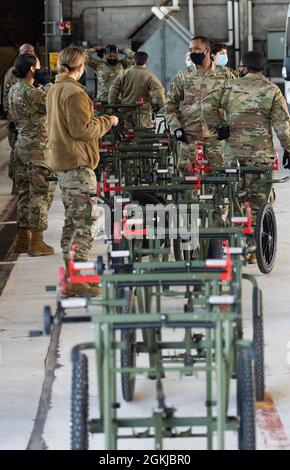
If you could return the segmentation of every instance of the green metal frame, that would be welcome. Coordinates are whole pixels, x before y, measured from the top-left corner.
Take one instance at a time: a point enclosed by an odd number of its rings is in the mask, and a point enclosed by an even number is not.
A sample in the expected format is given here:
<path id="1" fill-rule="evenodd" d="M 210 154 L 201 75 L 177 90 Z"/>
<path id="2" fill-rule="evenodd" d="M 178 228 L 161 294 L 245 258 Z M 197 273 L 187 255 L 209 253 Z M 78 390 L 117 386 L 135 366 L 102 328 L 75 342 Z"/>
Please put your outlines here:
<path id="1" fill-rule="evenodd" d="M 225 173 L 225 168 L 218 168 L 208 175 L 201 174 L 199 195 L 193 191 L 194 180 L 189 182 L 178 174 L 176 146 L 163 140 L 168 139 L 168 133 L 156 134 L 151 130 L 135 129 L 134 140 L 116 145 L 105 165 L 122 187 L 120 194 L 123 199 L 138 200 L 138 194 L 150 193 L 176 204 L 191 204 L 199 201 L 201 224 L 199 231 L 201 246 L 200 260 L 170 261 L 170 240 L 167 231 L 163 241 L 153 236 L 145 247 L 142 239 L 125 241 L 130 254 L 127 261 L 109 259 L 107 271 L 101 276 L 103 299 L 88 299 L 87 304 L 90 310 L 95 333 L 95 342 L 74 346 L 73 358 L 82 350 L 95 349 L 96 356 L 99 409 L 98 417 L 89 420 L 88 428 L 91 433 L 103 433 L 105 437 L 105 450 L 117 449 L 119 439 L 136 438 L 154 438 L 156 450 L 163 449 L 163 438 L 192 437 L 204 437 L 207 441 L 207 449 L 213 449 L 213 437 L 216 432 L 218 449 L 224 449 L 226 432 L 239 430 L 239 417 L 228 414 L 231 378 L 235 378 L 238 353 L 240 348 L 251 348 L 251 342 L 244 340 L 242 322 L 242 279 L 249 280 L 255 288 L 257 282 L 252 276 L 241 273 L 245 261 L 243 257 L 252 248 L 249 235 L 244 234 L 242 228 L 231 224 L 231 217 L 238 214 L 244 215 L 237 188 L 240 175 L 248 169 L 242 167 L 236 173 Z M 195 416 L 193 411 L 186 417 L 178 416 L 175 409 L 167 407 L 163 384 L 164 377 L 172 372 L 178 372 L 181 377 L 201 373 L 205 375 L 206 387 L 205 408 L 203 416 Z M 117 401 L 118 374 L 128 373 L 132 376 L 148 374 L 155 377 L 156 391 L 156 409 L 146 417 L 121 418 L 119 412 L 120 405 Z M 133 344 L 135 354 L 148 356 L 149 367 L 145 367 L 137 362 L 136 367 L 123 367 L 117 364 L 119 354 L 126 346 L 125 342 L 119 340 L 119 332 L 124 329 L 142 331 L 142 340 Z M 221 259 L 218 266 L 210 266 L 206 261 L 209 243 L 212 238 L 228 240 L 230 248 L 241 248 L 240 252 L 232 255 L 232 278 L 221 278 L 227 271 Z M 228 222 L 214 226 L 213 215 L 217 206 L 225 201 L 228 206 Z M 265 194 L 269 198 L 273 181 L 272 171 L 262 168 L 266 175 L 263 181 Z M 181 329 L 184 333 L 182 340 L 166 341 L 166 329 Z M 180 299 L 178 308 L 168 312 L 168 298 Z M 207 185 L 216 185 L 212 200 L 201 197 L 208 194 Z M 192 331 L 204 331 L 204 336 L 196 342 L 193 338 Z M 130 310 L 125 292 L 138 307 Z M 195 428 L 206 427 L 206 432 L 200 432 Z M 164 352 L 169 349 L 175 351 L 169 355 Z M 112 202 L 113 191 L 108 197 Z M 227 303 L 226 298 L 232 299 L 232 303 Z M 182 229 L 178 235 L 182 239 Z"/>
<path id="2" fill-rule="evenodd" d="M 239 331 L 238 324 L 241 318 L 241 276 L 242 261 L 237 257 L 234 261 L 234 278 L 232 282 L 220 281 L 222 269 L 208 269 L 201 260 L 193 263 L 183 262 L 167 263 L 153 262 L 133 263 L 132 273 L 104 274 L 101 279 L 103 290 L 103 301 L 91 299 L 89 303 L 91 312 L 93 306 L 102 306 L 102 311 L 92 315 L 92 319 L 95 331 L 95 342 L 76 346 L 76 350 L 92 348 L 96 351 L 99 405 L 99 418 L 89 421 L 89 432 L 105 433 L 105 449 L 110 450 L 117 449 L 118 440 L 124 438 L 155 438 L 155 449 L 162 449 L 164 437 L 206 437 L 208 450 L 213 448 L 213 433 L 217 431 L 217 445 L 220 450 L 224 448 L 226 431 L 239 429 L 238 417 L 228 416 L 229 385 L 231 378 L 235 375 L 237 352 L 240 347 L 250 347 L 250 342 L 243 340 Z M 177 417 L 174 409 L 166 407 L 162 381 L 163 376 L 173 371 L 179 373 L 180 377 L 198 372 L 206 375 L 206 400 L 205 415 L 201 417 Z M 154 374 L 156 378 L 156 397 L 158 406 L 151 416 L 144 418 L 122 418 L 118 417 L 117 388 L 117 374 L 128 372 L 132 374 Z M 136 344 L 136 354 L 149 354 L 149 367 L 137 365 L 133 368 L 123 368 L 116 364 L 118 353 L 125 345 L 116 338 L 116 332 L 126 328 L 141 330 L 143 334 L 143 341 Z M 124 290 L 129 290 L 133 294 L 134 288 L 138 307 L 137 313 L 120 314 L 120 309 L 124 304 Z M 223 296 L 228 294 L 235 295 L 235 300 L 228 311 L 223 311 L 219 305 L 210 305 L 209 300 L 212 296 Z M 162 338 L 165 328 L 179 328 L 185 331 L 184 339 L 180 341 L 164 341 Z M 207 351 L 205 357 L 195 356 L 193 366 L 184 366 L 184 355 L 203 348 Z M 180 306 L 175 312 L 169 312 L 162 301 L 169 297 L 181 297 Z M 195 344 L 187 333 L 193 329 L 205 329 L 205 338 Z M 194 432 L 194 427 L 206 426 L 206 433 Z M 178 351 L 169 357 L 162 353 L 167 349 Z M 122 428 L 131 428 L 131 434 L 122 434 Z M 184 286 L 184 291 L 173 290 L 175 285 Z M 199 290 L 195 292 L 193 285 L 199 285 Z M 186 431 L 178 429 L 185 426 L 189 427 Z M 145 428 L 139 434 L 134 430 Z M 162 288 L 168 283 L 170 290 Z M 212 393 L 216 383 L 216 396 Z"/>

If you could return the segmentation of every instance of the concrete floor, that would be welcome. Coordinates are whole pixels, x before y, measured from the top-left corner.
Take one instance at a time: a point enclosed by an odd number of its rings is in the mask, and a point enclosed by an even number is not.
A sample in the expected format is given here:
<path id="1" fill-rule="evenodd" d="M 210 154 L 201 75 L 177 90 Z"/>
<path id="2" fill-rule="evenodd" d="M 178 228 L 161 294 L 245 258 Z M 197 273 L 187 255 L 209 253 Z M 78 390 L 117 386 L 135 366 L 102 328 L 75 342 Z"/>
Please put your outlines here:
<path id="1" fill-rule="evenodd" d="M 42 311 L 45 304 L 55 308 L 55 293 L 45 291 L 45 285 L 57 284 L 57 271 L 61 263 L 61 252 L 59 243 L 63 218 L 63 208 L 57 191 L 49 217 L 49 228 L 46 234 L 46 241 L 54 246 L 56 252 L 55 256 L 42 258 L 31 258 L 24 254 L 19 257 L 0 300 L 0 345 L 1 349 L 0 376 L 0 449 L 26 449 L 33 426 L 44 376 L 44 365 L 49 339 L 44 336 L 29 338 L 28 331 L 42 329 Z M 287 364 L 287 351 L 290 357 L 290 322 L 289 309 L 290 261 L 289 216 L 290 182 L 276 187 L 277 199 L 275 208 L 278 224 L 279 242 L 276 266 L 270 276 L 261 275 L 255 266 L 248 267 L 248 271 L 256 275 L 264 296 L 265 342 L 267 399 L 257 409 L 257 431 L 258 449 L 290 449 L 290 413 L 289 409 L 290 395 L 290 360 Z M 70 390 L 71 374 L 70 351 L 75 344 L 93 339 L 93 332 L 89 324 L 64 325 L 62 329 L 56 378 L 53 387 L 52 400 L 44 431 L 43 438 L 48 449 L 70 449 Z M 167 404 L 177 406 L 179 415 L 187 415 L 189 407 L 199 416 L 204 412 L 204 383 L 202 377 L 184 378 L 181 384 L 176 377 L 165 380 Z M 154 383 L 138 377 L 136 389 L 136 400 L 129 404 L 122 402 L 120 416 L 147 415 L 156 405 Z M 166 449 L 205 449 L 204 440 L 177 439 L 165 441 Z M 94 361 L 90 355 L 91 416 L 96 417 L 98 413 Z M 153 443 L 148 440 L 123 440 L 120 449 L 153 449 Z M 0 204 L 5 205 L 9 199 L 11 186 L 5 172 L 0 177 Z M 246 282 L 244 292 L 245 329 L 250 338 L 250 314 L 251 310 L 248 287 Z M 237 437 L 235 433 L 227 433 L 226 449 L 237 449 Z M 0 167 L 7 158 L 8 146 L 3 140 L 0 144 Z M 92 255 L 106 253 L 106 245 L 96 241 Z M 91 440 L 92 448 L 103 449 L 103 440 L 100 436 Z M 231 409 L 235 410 L 235 392 L 233 387 L 231 398 Z M 288 174 L 283 170 L 280 175 Z"/>

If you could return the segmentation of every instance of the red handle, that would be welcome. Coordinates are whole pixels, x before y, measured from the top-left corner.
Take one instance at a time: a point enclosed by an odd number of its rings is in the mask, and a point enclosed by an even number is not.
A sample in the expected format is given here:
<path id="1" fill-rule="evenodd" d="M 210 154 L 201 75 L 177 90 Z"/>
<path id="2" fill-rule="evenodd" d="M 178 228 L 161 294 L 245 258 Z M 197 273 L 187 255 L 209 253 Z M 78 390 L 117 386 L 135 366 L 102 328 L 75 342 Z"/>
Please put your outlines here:
<path id="1" fill-rule="evenodd" d="M 275 171 L 279 170 L 279 156 L 277 151 L 275 151 L 274 154 L 275 158 L 273 168 L 274 172 Z"/>
<path id="2" fill-rule="evenodd" d="M 225 265 L 226 272 L 221 274 L 220 278 L 224 281 L 232 281 L 233 274 L 232 269 L 232 258 L 229 247 L 229 241 L 227 240 L 226 239 L 223 243 L 224 248 L 225 246 L 226 252 L 226 267 Z"/>
<path id="3" fill-rule="evenodd" d="M 249 203 L 247 202 L 243 204 L 246 210 L 247 217 L 247 221 L 245 225 L 242 230 L 244 234 L 252 234 L 253 230 L 252 227 L 252 223 L 251 208 Z"/>

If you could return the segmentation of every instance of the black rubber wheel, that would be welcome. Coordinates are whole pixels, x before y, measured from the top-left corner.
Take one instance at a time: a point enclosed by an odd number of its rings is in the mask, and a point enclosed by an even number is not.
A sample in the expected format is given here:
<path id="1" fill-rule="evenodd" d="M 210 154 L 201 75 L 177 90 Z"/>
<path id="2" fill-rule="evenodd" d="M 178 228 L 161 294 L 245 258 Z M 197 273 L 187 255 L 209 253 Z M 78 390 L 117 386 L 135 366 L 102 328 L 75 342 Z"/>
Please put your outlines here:
<path id="1" fill-rule="evenodd" d="M 113 240 L 112 247 L 112 251 L 125 251 L 129 250 L 129 246 L 128 239 L 122 237 L 118 244 L 117 242 Z M 118 272 L 122 272 L 122 267 L 125 263 L 125 261 L 123 257 L 112 257 L 111 259 L 109 255 L 108 260 L 108 264 L 115 268 L 118 266 Z"/>
<path id="2" fill-rule="evenodd" d="M 224 256 L 224 252 L 222 242 L 220 239 L 212 238 L 210 241 L 208 251 L 208 258 L 211 259 L 222 259 Z"/>
<path id="3" fill-rule="evenodd" d="M 254 363 L 255 380 L 256 400 L 261 402 L 264 398 L 265 390 L 264 365 L 264 340 L 263 317 L 263 305 L 262 292 L 259 288 L 255 287 L 253 290 L 253 340 L 255 351 L 255 365 Z"/>
<path id="4" fill-rule="evenodd" d="M 96 266 L 97 270 L 97 274 L 100 275 L 102 275 L 104 271 L 104 267 L 103 258 L 102 256 L 98 256 L 97 259 Z"/>
<path id="5" fill-rule="evenodd" d="M 121 367 L 124 368 L 129 367 L 127 368 L 136 367 L 136 329 L 125 329 L 121 331 L 121 341 L 125 343 L 125 348 L 121 350 Z M 121 379 L 122 395 L 125 401 L 129 402 L 133 400 L 134 396 L 135 388 L 136 376 L 126 372 L 122 372 L 121 375 Z M 135 313 L 134 302 L 134 297 L 131 291 L 125 291 L 125 297 L 128 301 L 128 305 L 122 309 L 122 313 L 126 314 L 131 313 Z"/>
<path id="6" fill-rule="evenodd" d="M 252 360 L 250 352 L 248 349 L 242 348 L 239 353 L 237 371 L 237 408 L 239 420 L 238 440 L 239 446 L 239 450 L 255 450 L 256 446 L 255 419 L 255 396 L 253 374 Z"/>
<path id="7" fill-rule="evenodd" d="M 71 450 L 88 450 L 89 445 L 88 426 L 88 407 L 89 403 L 88 382 L 88 360 L 85 354 L 79 353 L 73 361 L 72 380 L 71 411 Z"/>
<path id="8" fill-rule="evenodd" d="M 52 321 L 51 307 L 49 306 L 45 306 L 43 312 L 43 323 L 44 331 L 45 335 L 49 336 L 51 332 L 52 325 L 53 319 Z"/>
<path id="9" fill-rule="evenodd" d="M 180 239 L 173 239 L 173 249 L 175 260 L 176 261 L 184 261 L 184 254 L 186 259 L 187 258 L 189 257 L 187 256 L 185 251 L 181 249 L 182 240 Z"/>
<path id="10" fill-rule="evenodd" d="M 126 348 L 121 351 L 121 367 L 136 367 L 136 355 L 135 350 L 136 334 L 136 330 L 132 329 L 127 330 L 121 330 L 121 341 L 124 341 L 126 344 Z M 121 373 L 121 377 L 122 393 L 124 400 L 128 402 L 133 400 L 134 396 L 135 388 L 136 377 L 124 372 L 125 373 Z"/>
<path id="11" fill-rule="evenodd" d="M 156 205 L 161 204 L 165 206 L 166 204 L 166 200 L 161 196 L 152 195 L 152 194 L 140 191 L 132 192 L 132 200 L 139 202 L 140 205 L 145 208 L 147 204 L 148 205 Z M 148 249 L 149 247 L 149 240 L 144 235 L 143 239 L 142 248 L 144 249 Z M 166 213 L 165 218 L 165 224 L 168 224 L 168 213 Z M 164 240 L 160 238 L 160 246 L 164 245 Z M 145 222 L 143 228 L 145 229 L 146 227 Z M 139 241 L 138 239 L 137 242 Z"/>
<path id="12" fill-rule="evenodd" d="M 115 251 L 120 251 L 127 250 L 129 249 L 129 245 L 128 240 L 127 238 L 122 237 L 119 242 L 119 243 L 114 240 L 113 241 L 112 246 L 112 250 Z"/>
<path id="13" fill-rule="evenodd" d="M 153 195 L 147 192 L 139 191 L 134 192 L 133 190 L 132 195 L 132 200 L 140 202 L 141 205 L 152 204 L 157 205 L 155 204 L 160 204 L 165 205 L 166 201 L 162 196 L 158 195 Z"/>
<path id="14" fill-rule="evenodd" d="M 125 251 L 129 250 L 129 243 L 127 238 L 123 237 L 118 241 L 113 240 L 112 247 L 112 251 Z M 115 263 L 119 264 L 121 259 L 123 263 L 123 258 L 113 258 L 112 260 L 112 264 L 116 264 Z"/>
<path id="15" fill-rule="evenodd" d="M 179 261 L 183 260 L 181 246 L 181 241 L 178 239 L 173 239 L 173 249 L 175 260 L 175 261 Z"/>
<path id="16" fill-rule="evenodd" d="M 277 247 L 277 227 L 275 215 L 273 208 L 269 203 L 264 203 L 257 214 L 255 231 L 256 249 L 256 254 L 258 266 L 262 273 L 267 274 L 271 272 L 274 265 Z"/>

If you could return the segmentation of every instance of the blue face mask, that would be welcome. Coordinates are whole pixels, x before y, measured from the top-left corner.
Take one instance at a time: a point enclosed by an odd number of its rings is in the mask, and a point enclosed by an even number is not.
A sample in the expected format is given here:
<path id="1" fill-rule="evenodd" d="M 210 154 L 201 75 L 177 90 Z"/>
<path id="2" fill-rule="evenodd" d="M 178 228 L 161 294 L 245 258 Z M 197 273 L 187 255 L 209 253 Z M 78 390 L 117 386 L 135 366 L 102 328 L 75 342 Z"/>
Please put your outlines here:
<path id="1" fill-rule="evenodd" d="M 216 65 L 221 66 L 226 66 L 228 62 L 228 58 L 227 54 L 218 54 L 217 58 L 215 62 L 216 62 Z"/>

